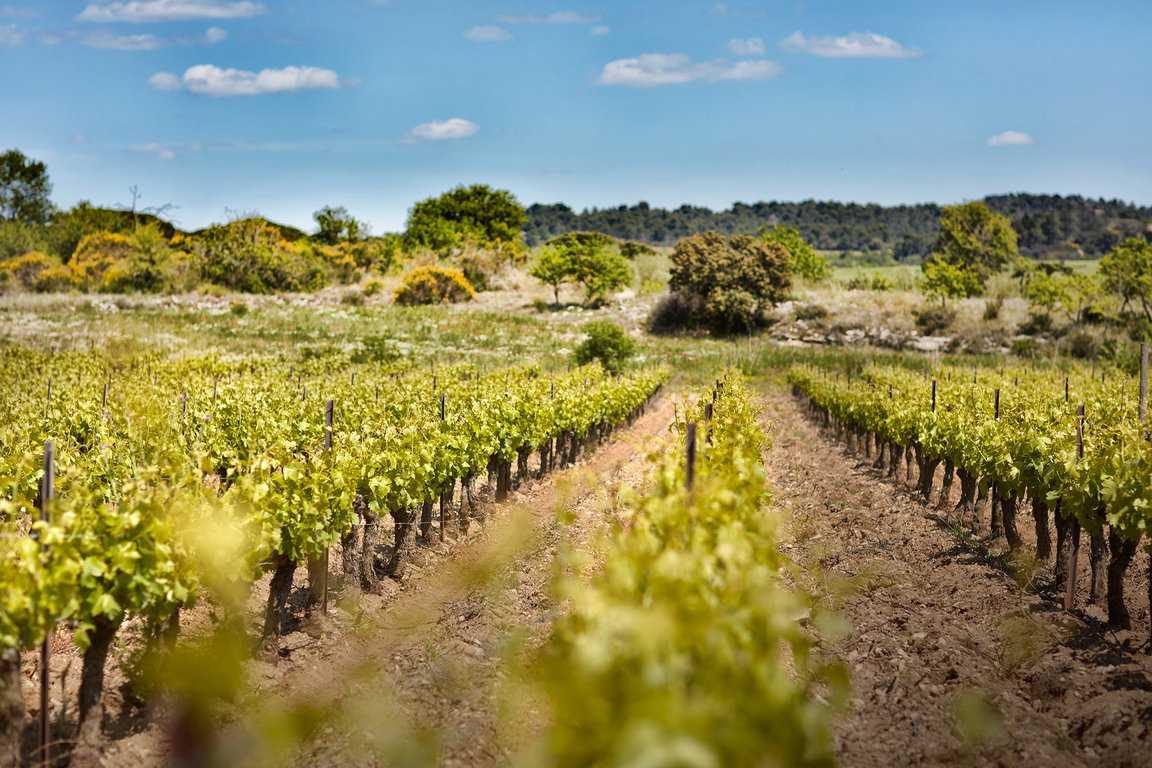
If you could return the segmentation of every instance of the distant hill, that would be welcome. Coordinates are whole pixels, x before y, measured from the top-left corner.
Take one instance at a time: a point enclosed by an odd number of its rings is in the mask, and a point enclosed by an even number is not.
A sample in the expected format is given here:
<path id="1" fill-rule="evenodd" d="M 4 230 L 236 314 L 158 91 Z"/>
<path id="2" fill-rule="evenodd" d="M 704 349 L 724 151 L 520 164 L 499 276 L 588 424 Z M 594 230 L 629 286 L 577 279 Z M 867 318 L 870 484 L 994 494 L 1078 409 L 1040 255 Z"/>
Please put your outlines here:
<path id="1" fill-rule="evenodd" d="M 634 240 L 654 245 L 671 245 L 683 237 L 711 229 L 726 234 L 754 234 L 763 226 L 784 223 L 793 226 L 819 250 L 891 252 L 898 260 L 916 261 L 928 253 L 939 228 L 940 206 L 935 204 L 884 206 L 807 200 L 799 203 L 772 202 L 738 203 L 723 211 L 685 205 L 672 210 L 651 207 L 646 203 L 602 209 L 593 208 L 577 213 L 564 204 L 532 205 L 527 209 L 526 240 L 532 246 L 569 231 L 598 231 L 620 239 Z M 1099 257 L 1130 235 L 1148 236 L 1152 208 L 1135 206 L 1121 201 L 1020 193 L 983 198 L 991 210 L 1008 215 L 1019 235 L 1020 253 L 1033 258 L 1068 258 Z"/>

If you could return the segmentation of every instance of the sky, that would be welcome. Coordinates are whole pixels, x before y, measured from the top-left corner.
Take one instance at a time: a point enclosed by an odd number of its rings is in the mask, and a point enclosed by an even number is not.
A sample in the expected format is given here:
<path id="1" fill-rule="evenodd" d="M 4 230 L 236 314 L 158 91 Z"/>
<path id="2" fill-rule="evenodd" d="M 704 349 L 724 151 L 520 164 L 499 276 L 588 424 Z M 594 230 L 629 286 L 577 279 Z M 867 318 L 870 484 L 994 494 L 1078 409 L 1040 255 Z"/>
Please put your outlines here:
<path id="1" fill-rule="evenodd" d="M 1147 0 L 1051 0 L 712 2 L 706 0 L 506 2 L 426 0 L 0 0 L 0 151 L 13 148 L 47 164 L 56 204 L 131 205 L 157 209 L 187 230 L 253 213 L 312 232 L 313 213 L 323 206 L 343 206 L 378 234 L 402 230 L 411 205 L 462 184 L 481 183 L 511 191 L 523 204 L 563 202 L 575 209 L 626 205 L 730 207 L 734 202 L 822 200 L 882 204 L 955 203 L 1007 192 L 1074 194 L 1152 204 L 1152 3 Z"/>

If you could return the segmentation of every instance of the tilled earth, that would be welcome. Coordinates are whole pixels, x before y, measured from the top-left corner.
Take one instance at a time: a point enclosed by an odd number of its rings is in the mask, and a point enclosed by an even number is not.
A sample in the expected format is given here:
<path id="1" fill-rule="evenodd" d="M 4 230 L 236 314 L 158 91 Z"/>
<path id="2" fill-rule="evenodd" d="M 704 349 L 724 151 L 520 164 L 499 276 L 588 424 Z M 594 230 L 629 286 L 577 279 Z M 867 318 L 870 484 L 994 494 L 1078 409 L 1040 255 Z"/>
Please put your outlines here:
<path id="1" fill-rule="evenodd" d="M 1064 614 L 1052 581 L 1050 563 L 1037 563 L 1027 555 L 1008 557 L 1005 542 L 976 538 L 936 508 L 939 479 L 929 508 L 912 488 L 884 477 L 862 457 L 853 456 L 804 416 L 798 401 L 782 391 L 765 394 L 765 417 L 774 424 L 774 447 L 765 460 L 777 501 L 792 517 L 783 549 L 801 566 L 805 587 L 836 607 L 854 628 L 849 637 L 822 649 L 849 669 L 852 689 L 848 710 L 837 717 L 834 736 L 837 757 L 842 766 L 940 765 L 1069 766 L 1152 766 L 1152 660 L 1148 647 L 1147 554 L 1139 554 L 1130 569 L 1125 591 L 1133 620 L 1132 631 L 1109 631 L 1100 608 L 1091 607 Z M 1089 583 L 1084 562 L 1078 584 Z"/>

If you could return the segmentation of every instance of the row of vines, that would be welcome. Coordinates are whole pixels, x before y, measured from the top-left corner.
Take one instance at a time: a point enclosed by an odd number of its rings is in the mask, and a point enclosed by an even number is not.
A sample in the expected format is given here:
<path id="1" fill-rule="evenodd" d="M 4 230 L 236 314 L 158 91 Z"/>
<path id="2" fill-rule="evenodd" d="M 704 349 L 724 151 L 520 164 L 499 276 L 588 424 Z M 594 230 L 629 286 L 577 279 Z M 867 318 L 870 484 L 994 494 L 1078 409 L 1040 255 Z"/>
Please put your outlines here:
<path id="1" fill-rule="evenodd" d="M 108 649 L 127 620 L 142 625 L 144 635 L 173 648 L 179 631 L 180 611 L 221 585 L 246 585 L 270 572 L 272 577 L 259 648 L 274 659 L 295 568 L 309 564 L 311 602 L 326 600 L 329 548 L 342 542 L 344 587 L 373 589 L 382 576 L 401 577 L 414 535 L 432 536 L 434 504 L 440 502 L 439 537 L 483 516 L 476 487 L 479 476 L 494 482 L 497 500 L 529 475 L 528 456 L 539 451 L 538 474 L 575 461 L 581 448 L 638 414 L 667 377 L 659 368 L 613 378 L 594 365 L 549 378 L 533 367 L 482 373 L 466 366 L 403 373 L 319 358 L 297 367 L 272 359 L 145 360 L 114 368 L 95 355 L 57 356 L 10 348 L 0 353 L 0 580 L 0 753 L 18 755 L 24 712 L 19 694 L 20 652 L 34 648 L 60 628 L 70 628 L 83 659 L 79 706 L 81 727 L 99 707 Z M 393 539 L 389 548 L 381 541 L 390 517 Z M 55 459 L 45 472 L 47 452 Z"/>
<path id="2" fill-rule="evenodd" d="M 1144 421 L 1144 404 L 1138 380 L 1114 370 L 1098 371 L 1084 367 L 1065 372 L 1017 366 L 976 371 L 946 364 L 922 375 L 902 368 L 868 365 L 854 377 L 803 364 L 791 367 L 788 377 L 796 393 L 805 396 L 812 414 L 846 438 L 849 448 L 874 458 L 874 465 L 896 478 L 905 471 L 912 482 L 914 462 L 919 474 L 914 483 L 928 502 L 938 468 L 944 464 L 939 505 L 948 504 L 955 476 L 961 487 L 955 513 L 979 528 L 986 508 L 990 511 L 990 535 L 1005 538 L 1011 551 L 1023 547 L 1017 517 L 1022 504 L 1029 500 L 1036 534 L 1036 559 L 1054 559 L 1055 583 L 1065 591 L 1065 608 L 1073 608 L 1081 529 L 1089 532 L 1091 573 L 1089 603 L 1107 603 L 1109 623 L 1129 629 L 1131 622 L 1124 598 L 1124 576 L 1144 536 L 1152 532 L 1152 449 Z M 1056 547 L 1053 553 L 1050 518 L 1056 528 Z"/>
<path id="3" fill-rule="evenodd" d="M 768 765 L 821 766 L 833 764 L 828 741 L 828 695 L 844 693 L 847 685 L 842 669 L 820 664 L 813 657 L 805 616 L 820 626 L 823 615 L 785 582 L 790 566 L 778 549 L 778 512 L 772 511 L 762 454 L 769 446 L 754 399 L 737 373 L 731 374 L 678 413 L 676 427 L 682 448 L 653 451 L 654 479 L 647 493 L 626 492 L 602 570 L 591 583 L 580 577 L 578 563 L 572 562 L 560 588 L 571 609 L 558 621 L 545 657 L 543 678 L 555 718 L 548 746 L 549 761 L 562 766 L 611 765 Z"/>

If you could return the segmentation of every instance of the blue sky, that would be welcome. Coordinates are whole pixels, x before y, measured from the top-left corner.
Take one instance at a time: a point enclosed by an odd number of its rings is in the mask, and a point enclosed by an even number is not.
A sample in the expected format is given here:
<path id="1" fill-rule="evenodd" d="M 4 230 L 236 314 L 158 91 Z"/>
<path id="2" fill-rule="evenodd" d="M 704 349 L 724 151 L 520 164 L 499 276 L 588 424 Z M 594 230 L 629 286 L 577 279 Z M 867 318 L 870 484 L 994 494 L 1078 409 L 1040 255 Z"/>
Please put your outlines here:
<path id="1" fill-rule="evenodd" d="M 512 191 L 524 204 L 564 202 L 576 209 L 648 202 L 655 206 L 704 205 L 719 209 L 738 201 L 815 199 L 881 203 L 954 202 L 1013 191 L 1101 196 L 1152 205 L 1151 3 L 1146 0 L 1010 0 L 954 2 L 837 0 L 796 2 L 481 2 L 409 0 L 0 0 L 0 149 L 15 148 L 48 164 L 57 204 L 67 207 L 84 198 L 102 206 L 128 203 L 135 185 L 142 206 L 173 205 L 169 216 L 188 229 L 252 212 L 313 231 L 312 212 L 325 205 L 343 205 L 378 233 L 400 230 L 411 204 L 462 183 L 484 183 Z"/>

